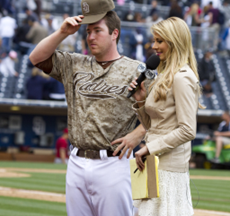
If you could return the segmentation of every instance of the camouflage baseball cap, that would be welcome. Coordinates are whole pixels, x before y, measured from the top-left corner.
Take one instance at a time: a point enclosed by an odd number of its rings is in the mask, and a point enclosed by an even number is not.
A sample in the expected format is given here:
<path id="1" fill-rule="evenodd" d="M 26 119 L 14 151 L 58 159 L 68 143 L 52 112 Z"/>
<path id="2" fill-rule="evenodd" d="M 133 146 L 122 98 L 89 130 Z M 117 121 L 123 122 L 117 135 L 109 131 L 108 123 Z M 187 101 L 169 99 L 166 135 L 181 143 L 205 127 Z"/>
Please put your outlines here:
<path id="1" fill-rule="evenodd" d="M 82 12 L 84 16 L 83 20 L 82 20 L 81 24 L 89 24 L 94 23 L 100 20 L 105 16 L 107 12 L 114 9 L 115 7 L 113 0 L 82 0 L 81 4 Z"/>

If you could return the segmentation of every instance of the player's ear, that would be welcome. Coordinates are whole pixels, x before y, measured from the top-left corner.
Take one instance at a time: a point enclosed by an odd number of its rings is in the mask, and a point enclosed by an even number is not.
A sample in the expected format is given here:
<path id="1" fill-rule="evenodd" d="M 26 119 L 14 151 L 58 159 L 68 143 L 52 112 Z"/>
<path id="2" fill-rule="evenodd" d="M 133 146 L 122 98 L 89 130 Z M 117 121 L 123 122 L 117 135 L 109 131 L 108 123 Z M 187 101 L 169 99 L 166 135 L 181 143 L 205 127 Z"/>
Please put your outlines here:
<path id="1" fill-rule="evenodd" d="M 116 40 L 119 35 L 119 30 L 117 29 L 115 29 L 112 34 L 112 39 L 115 40 Z"/>

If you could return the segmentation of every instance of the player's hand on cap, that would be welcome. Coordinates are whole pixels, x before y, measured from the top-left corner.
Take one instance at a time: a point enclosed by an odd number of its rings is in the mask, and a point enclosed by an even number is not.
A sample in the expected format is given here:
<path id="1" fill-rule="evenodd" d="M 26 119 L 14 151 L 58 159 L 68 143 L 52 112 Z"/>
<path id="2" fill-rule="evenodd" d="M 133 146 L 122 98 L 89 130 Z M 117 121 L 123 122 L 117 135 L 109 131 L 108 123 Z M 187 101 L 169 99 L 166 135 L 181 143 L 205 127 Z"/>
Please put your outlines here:
<path id="1" fill-rule="evenodd" d="M 73 34 L 80 28 L 82 20 L 85 17 L 82 15 L 78 15 L 80 16 L 68 17 L 66 18 L 62 24 L 61 28 L 60 29 L 61 32 L 69 35 Z"/>
<path id="2" fill-rule="evenodd" d="M 133 95 L 134 99 L 137 101 L 141 101 L 145 100 L 146 96 L 146 89 L 144 85 L 144 82 L 142 82 L 138 89 Z M 137 81 L 136 83 L 137 78 L 137 76 L 130 84 L 130 88 L 129 86 L 128 90 L 131 91 L 137 87 Z"/>
<path id="3" fill-rule="evenodd" d="M 115 140 L 110 144 L 112 145 L 121 143 L 116 149 L 113 154 L 115 157 L 120 150 L 121 152 L 120 156 L 119 154 L 119 159 L 121 159 L 128 149 L 127 158 L 129 158 L 133 150 L 141 141 L 142 137 L 134 136 L 136 135 L 134 131 L 128 134 L 124 137 Z"/>

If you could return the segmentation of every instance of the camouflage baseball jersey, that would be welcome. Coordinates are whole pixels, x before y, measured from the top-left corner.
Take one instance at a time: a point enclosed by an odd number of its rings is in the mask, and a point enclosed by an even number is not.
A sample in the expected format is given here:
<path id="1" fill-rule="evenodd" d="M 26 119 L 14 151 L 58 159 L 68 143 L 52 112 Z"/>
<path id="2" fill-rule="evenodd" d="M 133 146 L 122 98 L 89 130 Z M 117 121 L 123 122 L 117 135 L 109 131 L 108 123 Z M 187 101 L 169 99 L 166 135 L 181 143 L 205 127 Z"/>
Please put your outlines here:
<path id="1" fill-rule="evenodd" d="M 115 61 L 104 70 L 96 61 L 94 57 L 74 53 L 74 54 L 59 51 L 55 51 L 52 58 L 53 68 L 49 75 L 56 79 L 64 84 L 68 107 L 68 119 L 69 137 L 71 144 L 81 149 L 86 150 L 90 149 L 95 150 L 105 149 L 114 151 L 117 146 L 111 146 L 111 142 L 116 139 L 124 136 L 133 130 L 136 122 L 136 114 L 131 108 L 134 101 L 133 99 L 127 99 L 128 89 L 127 89 L 131 81 L 137 76 L 139 76 L 137 69 L 139 62 L 125 57 Z"/>

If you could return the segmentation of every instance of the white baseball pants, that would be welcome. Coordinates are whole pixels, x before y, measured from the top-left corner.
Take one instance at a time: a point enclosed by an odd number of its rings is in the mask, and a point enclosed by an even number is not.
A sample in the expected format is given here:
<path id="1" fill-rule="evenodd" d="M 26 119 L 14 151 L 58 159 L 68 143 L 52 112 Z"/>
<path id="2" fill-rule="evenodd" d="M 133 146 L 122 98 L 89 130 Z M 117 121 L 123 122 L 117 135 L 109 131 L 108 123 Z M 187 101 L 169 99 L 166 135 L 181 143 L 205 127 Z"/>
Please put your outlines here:
<path id="1" fill-rule="evenodd" d="M 66 179 L 66 207 L 68 216 L 133 216 L 133 208 L 131 192 L 130 172 L 129 161 L 125 155 L 120 161 L 118 157 L 107 157 L 107 153 L 106 150 L 101 150 L 100 153 L 101 159 L 87 159 L 82 157 L 76 156 L 78 149 L 74 148 L 71 153 L 68 164 Z"/>

